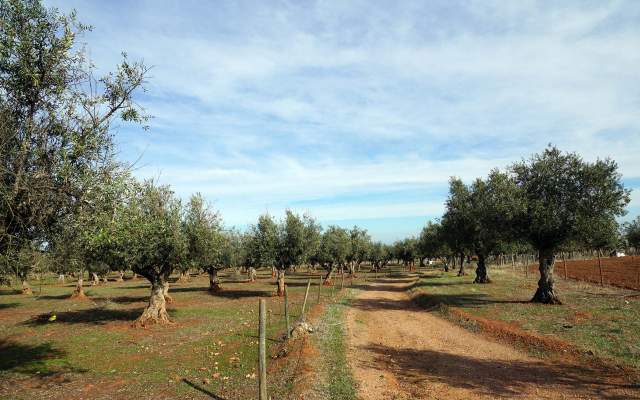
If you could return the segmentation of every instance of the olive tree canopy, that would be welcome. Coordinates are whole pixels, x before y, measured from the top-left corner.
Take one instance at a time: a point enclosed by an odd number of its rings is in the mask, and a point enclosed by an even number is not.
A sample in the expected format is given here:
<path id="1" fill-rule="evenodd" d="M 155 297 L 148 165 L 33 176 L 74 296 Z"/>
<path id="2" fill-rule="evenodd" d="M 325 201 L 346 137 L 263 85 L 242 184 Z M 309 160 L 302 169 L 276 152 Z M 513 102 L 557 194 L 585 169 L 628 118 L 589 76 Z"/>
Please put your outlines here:
<path id="1" fill-rule="evenodd" d="M 87 192 L 102 181 L 112 164 L 113 148 L 110 126 L 115 119 L 144 124 L 147 118 L 143 111 L 134 101 L 134 95 L 142 86 L 148 69 L 141 63 L 130 62 L 125 56 L 115 72 L 98 79 L 93 78 L 93 66 L 87 58 L 83 47 L 78 45 L 77 37 L 90 28 L 76 21 L 75 14 L 65 15 L 54 9 L 47 9 L 37 0 L 9 0 L 0 2 L 0 254 L 4 273 L 9 266 L 25 284 L 31 263 L 23 263 L 18 255 L 28 249 L 38 249 L 45 243 L 52 240 L 52 230 L 61 227 L 60 220 L 76 212 Z"/>
<path id="2" fill-rule="evenodd" d="M 532 300 L 535 302 L 559 304 L 560 300 L 554 288 L 553 273 L 556 252 L 563 246 L 574 240 L 596 235 L 604 221 L 609 221 L 624 214 L 630 192 L 623 186 L 617 165 L 613 160 L 607 159 L 587 162 L 575 153 L 564 153 L 550 145 L 542 153 L 533 155 L 530 159 L 513 164 L 511 169 L 525 202 L 525 209 L 518 224 L 521 234 L 539 253 L 539 263 L 540 277 L 537 290 Z"/>

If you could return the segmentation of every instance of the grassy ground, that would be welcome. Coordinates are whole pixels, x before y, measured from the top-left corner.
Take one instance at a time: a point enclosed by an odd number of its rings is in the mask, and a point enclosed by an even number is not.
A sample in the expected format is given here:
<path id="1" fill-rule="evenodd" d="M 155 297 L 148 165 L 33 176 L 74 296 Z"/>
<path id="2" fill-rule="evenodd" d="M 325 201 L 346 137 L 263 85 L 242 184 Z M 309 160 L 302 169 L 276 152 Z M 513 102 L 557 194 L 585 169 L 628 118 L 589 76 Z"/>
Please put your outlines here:
<path id="1" fill-rule="evenodd" d="M 344 320 L 344 314 L 353 293 L 350 291 L 335 303 L 328 304 L 322 319 L 318 326 L 318 334 L 314 336 L 315 345 L 322 355 L 320 368 L 320 374 L 324 376 L 318 389 L 323 395 L 322 399 L 333 400 L 356 400 L 356 384 L 347 363 L 346 354 L 346 344 Z"/>
<path id="2" fill-rule="evenodd" d="M 640 369 L 640 293 L 611 287 L 602 287 L 592 284 L 556 278 L 556 287 L 565 305 L 553 306 L 528 303 L 537 286 L 535 275 L 531 274 L 527 277 L 520 271 L 505 268 L 501 270 L 490 270 L 491 284 L 473 284 L 474 272 L 469 270 L 469 275 L 462 277 L 455 276 L 455 272 L 444 273 L 439 271 L 431 271 L 425 274 L 412 290 L 417 302 L 427 306 L 441 304 L 462 310 L 474 316 L 506 322 L 524 330 L 560 339 L 573 345 L 586 352 L 591 352 L 602 358 L 610 359 L 619 364 Z"/>
<path id="3" fill-rule="evenodd" d="M 74 285 L 34 284 L 34 296 L 18 295 L 9 290 L 0 291 L 0 398 L 22 399 L 45 398 L 89 398 L 93 399 L 112 398 L 208 398 L 241 399 L 254 398 L 256 391 L 258 298 L 266 298 L 268 311 L 268 344 L 274 348 L 278 346 L 284 333 L 283 298 L 274 297 L 275 284 L 268 271 L 263 271 L 255 283 L 244 282 L 244 277 L 230 273 L 223 277 L 224 292 L 214 295 L 207 293 L 207 276 L 193 277 L 189 282 L 171 284 L 170 294 L 176 301 L 168 307 L 174 325 L 144 329 L 131 328 L 131 324 L 146 305 L 149 293 L 149 284 L 142 278 L 86 288 L 88 300 L 69 300 Z M 291 321 L 298 317 L 308 276 L 305 272 L 287 276 L 290 299 Z M 269 370 L 269 388 L 273 398 L 282 398 L 289 388 L 290 369 Z M 313 275 L 310 304 L 316 303 L 318 277 Z M 323 288 L 322 300 L 330 298 L 330 289 Z M 48 316 L 56 314 L 56 321 L 48 322 Z"/>

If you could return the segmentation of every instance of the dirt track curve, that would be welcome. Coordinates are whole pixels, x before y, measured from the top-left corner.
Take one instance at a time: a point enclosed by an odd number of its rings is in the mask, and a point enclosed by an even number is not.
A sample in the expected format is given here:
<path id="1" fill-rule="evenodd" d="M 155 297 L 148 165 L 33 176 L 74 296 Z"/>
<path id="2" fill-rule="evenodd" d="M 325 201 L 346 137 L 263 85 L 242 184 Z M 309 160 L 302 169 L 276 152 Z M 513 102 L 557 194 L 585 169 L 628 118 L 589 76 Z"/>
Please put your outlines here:
<path id="1" fill-rule="evenodd" d="M 600 373 L 568 363 L 553 363 L 532 357 L 508 345 L 502 344 L 466 330 L 414 305 L 407 297 L 405 290 L 415 278 L 387 278 L 368 285 L 353 301 L 346 317 L 348 332 L 348 360 L 359 386 L 359 398 L 364 400 L 383 399 L 488 399 L 503 398 L 538 399 L 640 399 L 640 391 L 628 386 L 622 378 L 612 375 L 605 377 Z"/>

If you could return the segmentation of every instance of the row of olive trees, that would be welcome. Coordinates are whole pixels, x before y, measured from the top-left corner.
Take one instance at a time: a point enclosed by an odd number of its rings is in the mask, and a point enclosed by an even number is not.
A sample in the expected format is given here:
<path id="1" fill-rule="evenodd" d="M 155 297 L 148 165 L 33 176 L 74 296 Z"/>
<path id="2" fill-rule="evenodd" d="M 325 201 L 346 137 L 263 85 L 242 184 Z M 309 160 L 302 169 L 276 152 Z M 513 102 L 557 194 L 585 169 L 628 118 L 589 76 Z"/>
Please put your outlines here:
<path id="1" fill-rule="evenodd" d="M 464 274 L 464 258 L 473 255 L 478 259 L 475 283 L 490 283 L 486 265 L 487 258 L 492 255 L 508 253 L 538 253 L 540 277 L 537 291 L 531 301 L 545 303 L 560 303 L 554 284 L 553 275 L 556 253 L 578 248 L 602 251 L 620 246 L 620 228 L 615 218 L 624 215 L 630 192 L 623 187 L 616 162 L 609 159 L 587 162 L 575 153 L 564 153 L 550 145 L 544 152 L 512 165 L 506 171 L 492 170 L 486 179 L 477 179 L 467 186 L 458 178 L 451 178 L 445 213 L 439 223 L 430 223 L 425 226 L 418 241 L 419 253 L 426 257 L 451 259 L 459 256 L 460 274 Z M 629 243 L 637 243 L 633 236 L 640 224 L 637 220 L 626 228 Z"/>
<path id="2" fill-rule="evenodd" d="M 283 220 L 277 222 L 268 214 L 260 216 L 256 224 L 251 226 L 248 232 L 242 237 L 242 255 L 239 260 L 240 265 L 248 267 L 251 275 L 253 269 L 262 267 L 271 268 L 277 275 L 277 295 L 284 295 L 285 275 L 287 270 L 293 270 L 300 265 L 307 265 L 313 268 L 319 267 L 326 271 L 323 284 L 331 286 L 333 274 L 338 270 L 354 275 L 365 262 L 377 269 L 384 267 L 393 257 L 392 247 L 378 242 L 373 242 L 367 231 L 356 226 L 349 230 L 336 226 L 329 226 L 325 231 L 316 220 L 308 215 L 301 216 L 287 209 Z"/>
<path id="3" fill-rule="evenodd" d="M 142 63 L 130 62 L 125 55 L 115 71 L 98 79 L 94 77 L 94 68 L 78 38 L 90 28 L 78 22 L 74 13 L 65 16 L 56 9 L 47 9 L 37 0 L 10 0 L 0 2 L 0 275 L 5 280 L 9 275 L 22 282 L 24 292 L 29 294 L 28 276 L 37 268 L 50 266 L 59 271 L 77 271 L 79 278 L 75 296 L 83 296 L 82 279 L 87 268 L 97 276 L 111 269 L 130 269 L 152 282 L 151 301 L 138 322 L 167 321 L 165 302 L 168 287 L 166 282 L 173 269 L 185 265 L 206 270 L 214 277 L 216 268 L 233 258 L 227 250 L 234 237 L 223 234 L 218 216 L 207 207 L 200 196 L 194 196 L 185 208 L 167 187 L 131 179 L 124 166 L 115 161 L 112 127 L 116 121 L 144 125 L 149 118 L 136 102 L 135 95 L 143 90 L 148 68 Z"/>

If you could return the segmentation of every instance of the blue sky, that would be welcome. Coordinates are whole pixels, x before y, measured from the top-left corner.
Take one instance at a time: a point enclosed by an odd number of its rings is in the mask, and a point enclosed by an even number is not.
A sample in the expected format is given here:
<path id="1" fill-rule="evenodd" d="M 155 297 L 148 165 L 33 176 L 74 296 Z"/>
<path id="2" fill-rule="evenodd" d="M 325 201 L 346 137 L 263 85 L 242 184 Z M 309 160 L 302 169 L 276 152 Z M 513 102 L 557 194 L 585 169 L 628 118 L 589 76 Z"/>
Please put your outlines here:
<path id="1" fill-rule="evenodd" d="M 138 162 L 135 174 L 168 183 L 183 197 L 199 190 L 219 209 L 228 225 L 247 226 L 266 210 L 279 218 L 286 207 L 313 214 L 324 224 L 367 227 L 374 238 L 389 242 L 418 232 L 425 221 L 441 216 L 450 175 L 469 180 L 539 151 L 550 141 L 564 150 L 579 152 L 588 160 L 609 156 L 618 162 L 627 187 L 640 189 L 640 1 L 621 1 L 515 1 L 272 1 L 108 1 L 49 0 L 45 3 L 65 10 L 76 9 L 80 20 L 95 27 L 83 39 L 100 71 L 113 69 L 122 51 L 153 66 L 146 93 L 138 101 L 154 116 L 149 132 L 123 125 L 116 127 L 121 159 Z M 640 193 L 634 190 L 628 218 L 640 214 Z"/>

